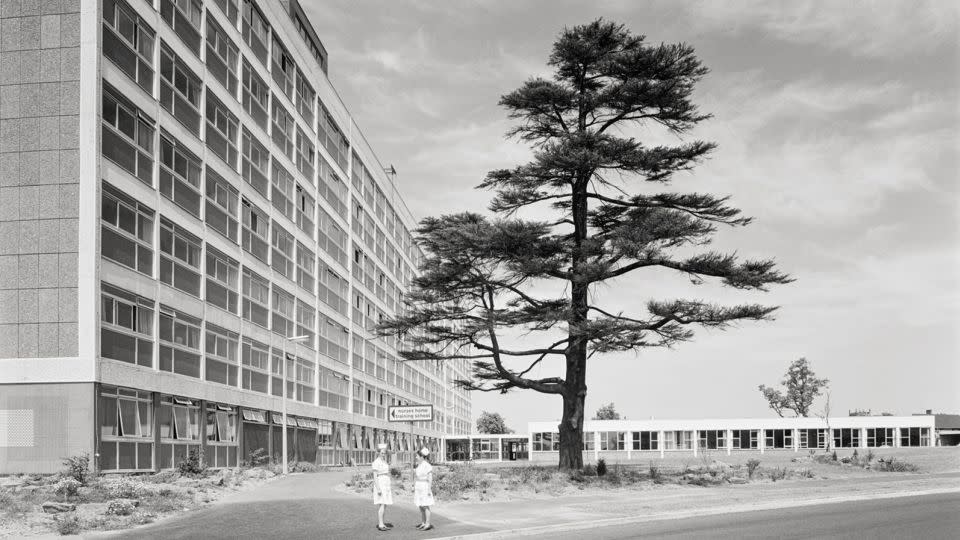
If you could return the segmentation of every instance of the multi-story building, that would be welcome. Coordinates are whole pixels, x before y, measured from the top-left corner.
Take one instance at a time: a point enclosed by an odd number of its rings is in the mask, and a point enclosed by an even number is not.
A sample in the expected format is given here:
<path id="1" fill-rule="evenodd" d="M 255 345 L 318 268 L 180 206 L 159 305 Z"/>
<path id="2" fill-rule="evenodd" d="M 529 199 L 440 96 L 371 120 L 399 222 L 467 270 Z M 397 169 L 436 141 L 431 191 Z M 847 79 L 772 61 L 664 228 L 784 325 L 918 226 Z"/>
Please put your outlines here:
<path id="1" fill-rule="evenodd" d="M 59 470 L 62 457 L 90 451 L 102 472 L 169 469 L 192 450 L 202 449 L 210 466 L 235 466 L 260 449 L 270 456 L 280 455 L 283 401 L 287 401 L 288 453 L 292 459 L 328 464 L 371 461 L 377 442 L 387 442 L 402 460 L 423 444 L 438 450 L 442 436 L 470 432 L 470 400 L 450 382 L 467 374 L 466 362 L 406 363 L 397 360 L 398 341 L 371 333 L 380 318 L 396 313 L 421 257 L 409 231 L 415 225 L 397 190 L 393 175 L 380 164 L 327 78 L 327 54 L 297 0 L 65 0 L 56 2 L 0 0 L 0 473 Z M 434 421 L 408 425 L 387 422 L 389 405 L 433 403 Z"/>

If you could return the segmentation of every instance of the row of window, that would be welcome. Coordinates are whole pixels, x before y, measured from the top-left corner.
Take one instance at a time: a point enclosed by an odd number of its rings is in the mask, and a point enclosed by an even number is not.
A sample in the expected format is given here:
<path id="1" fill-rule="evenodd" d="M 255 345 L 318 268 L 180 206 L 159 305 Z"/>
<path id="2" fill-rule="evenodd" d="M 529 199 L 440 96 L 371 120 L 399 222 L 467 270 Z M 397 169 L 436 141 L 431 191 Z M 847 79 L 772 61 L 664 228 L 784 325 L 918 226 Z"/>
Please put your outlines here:
<path id="1" fill-rule="evenodd" d="M 670 431 L 598 432 L 595 440 L 593 432 L 584 432 L 583 450 L 620 451 L 629 449 L 636 450 L 661 450 L 661 434 L 663 450 L 693 449 L 695 441 L 698 448 L 709 449 L 728 449 L 727 430 L 698 430 L 694 431 L 672 430 Z M 742 429 L 730 430 L 729 449 L 758 449 L 761 433 L 764 438 L 764 447 L 772 449 L 788 449 L 794 447 L 794 437 L 797 436 L 797 447 L 803 449 L 827 448 L 827 429 Z M 898 435 L 900 439 L 900 446 L 930 446 L 930 428 L 909 428 L 867 428 L 863 430 L 867 447 L 894 447 Z M 833 448 L 861 448 L 861 428 L 833 428 L 832 433 Z M 532 434 L 533 451 L 559 451 L 559 433 L 539 432 Z"/>

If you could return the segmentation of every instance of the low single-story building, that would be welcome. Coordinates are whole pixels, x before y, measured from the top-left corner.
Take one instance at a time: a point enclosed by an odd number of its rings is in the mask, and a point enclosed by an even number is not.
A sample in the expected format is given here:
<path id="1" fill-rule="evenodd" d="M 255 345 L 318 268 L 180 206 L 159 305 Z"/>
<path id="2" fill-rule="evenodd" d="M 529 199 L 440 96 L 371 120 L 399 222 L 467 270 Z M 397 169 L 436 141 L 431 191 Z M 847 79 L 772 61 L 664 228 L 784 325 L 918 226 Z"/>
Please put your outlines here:
<path id="1" fill-rule="evenodd" d="M 925 447 L 954 444 L 952 431 L 937 431 L 939 417 L 956 415 L 929 415 L 908 416 L 862 416 L 825 418 L 814 417 L 748 419 L 636 420 L 588 420 L 584 422 L 584 460 L 594 461 L 599 458 L 618 461 L 688 452 L 694 456 L 701 451 L 743 452 L 792 451 L 835 448 Z M 527 434 L 477 434 L 444 438 L 444 456 L 447 461 L 556 461 L 559 450 L 558 422 L 529 422 Z"/>

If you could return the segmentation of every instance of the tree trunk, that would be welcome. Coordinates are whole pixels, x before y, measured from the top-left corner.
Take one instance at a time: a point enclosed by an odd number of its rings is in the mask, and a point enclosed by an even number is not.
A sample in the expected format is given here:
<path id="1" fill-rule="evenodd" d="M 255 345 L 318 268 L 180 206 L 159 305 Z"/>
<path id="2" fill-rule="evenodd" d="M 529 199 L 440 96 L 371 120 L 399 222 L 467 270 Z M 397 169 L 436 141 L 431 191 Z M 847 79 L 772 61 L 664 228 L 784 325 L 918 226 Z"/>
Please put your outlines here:
<path id="1" fill-rule="evenodd" d="M 563 417 L 559 427 L 560 446 L 559 451 L 559 469 L 581 470 L 583 466 L 583 424 L 585 392 L 563 393 Z"/>

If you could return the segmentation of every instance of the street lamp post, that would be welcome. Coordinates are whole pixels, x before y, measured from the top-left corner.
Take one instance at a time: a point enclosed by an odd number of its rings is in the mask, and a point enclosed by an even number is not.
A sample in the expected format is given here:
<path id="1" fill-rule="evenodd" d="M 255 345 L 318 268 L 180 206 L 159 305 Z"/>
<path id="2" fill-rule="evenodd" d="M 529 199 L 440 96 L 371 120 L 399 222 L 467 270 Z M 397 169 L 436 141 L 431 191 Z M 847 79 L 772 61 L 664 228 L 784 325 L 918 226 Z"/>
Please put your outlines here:
<path id="1" fill-rule="evenodd" d="M 284 337 L 281 347 L 282 351 L 282 384 L 283 388 L 282 397 L 282 474 L 287 476 L 288 470 L 287 415 L 287 369 L 286 344 L 288 340 L 291 342 L 302 342 L 311 338 L 307 335 L 290 337 Z"/>

